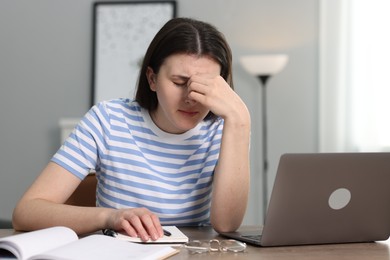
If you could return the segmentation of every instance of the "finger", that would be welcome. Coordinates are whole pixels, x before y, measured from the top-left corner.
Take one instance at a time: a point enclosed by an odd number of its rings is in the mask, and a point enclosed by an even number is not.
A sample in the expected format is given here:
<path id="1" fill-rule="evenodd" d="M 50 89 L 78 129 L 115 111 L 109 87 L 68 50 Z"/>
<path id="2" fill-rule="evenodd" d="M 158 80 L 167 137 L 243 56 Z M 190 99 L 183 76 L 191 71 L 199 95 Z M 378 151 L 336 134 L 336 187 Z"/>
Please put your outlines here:
<path id="1" fill-rule="evenodd" d="M 130 225 L 133 227 L 142 241 L 148 241 L 150 237 L 145 229 L 141 220 L 137 215 L 133 215 L 129 220 Z"/>
<path id="2" fill-rule="evenodd" d="M 194 91 L 203 94 L 207 93 L 206 92 L 210 87 L 210 83 L 206 82 L 192 81 L 188 83 L 188 90 L 189 92 Z"/>
<path id="3" fill-rule="evenodd" d="M 207 84 L 210 80 L 214 80 L 219 75 L 205 74 L 194 74 L 196 75 L 192 75 L 189 80 L 192 82 L 197 82 L 204 85 L 208 85 Z"/>
<path id="4" fill-rule="evenodd" d="M 207 103 L 208 98 L 207 96 L 201 93 L 195 91 L 191 91 L 188 95 L 188 98 L 200 103 L 201 104 L 207 107 L 211 106 Z"/>
<path id="5" fill-rule="evenodd" d="M 153 214 L 151 215 L 146 214 L 148 215 L 143 215 L 141 218 L 142 223 L 146 230 L 150 236 L 152 240 L 156 240 L 160 237 L 159 234 L 159 233 L 152 218 Z"/>
<path id="6" fill-rule="evenodd" d="M 201 78 L 191 81 L 188 85 L 188 90 L 189 92 L 194 91 L 208 96 L 217 97 L 221 96 L 222 92 L 227 92 L 228 93 L 232 91 L 229 85 L 222 77 L 218 76 L 219 77 L 211 78 Z"/>
<path id="7" fill-rule="evenodd" d="M 127 220 L 123 220 L 121 224 L 121 227 L 129 236 L 134 237 L 138 237 L 138 235 L 136 231 L 130 224 Z"/>
<path id="8" fill-rule="evenodd" d="M 163 237 L 164 234 L 163 229 L 160 222 L 159 218 L 155 215 L 154 214 L 150 217 L 152 217 L 152 220 L 157 230 L 159 237 Z"/>

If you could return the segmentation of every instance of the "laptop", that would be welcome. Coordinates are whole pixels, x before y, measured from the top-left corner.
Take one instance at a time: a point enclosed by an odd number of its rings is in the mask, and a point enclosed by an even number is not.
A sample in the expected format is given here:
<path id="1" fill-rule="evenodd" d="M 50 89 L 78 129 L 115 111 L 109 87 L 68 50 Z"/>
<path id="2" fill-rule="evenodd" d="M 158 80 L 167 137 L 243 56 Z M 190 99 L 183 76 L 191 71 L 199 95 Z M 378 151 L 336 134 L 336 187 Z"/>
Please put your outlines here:
<path id="1" fill-rule="evenodd" d="M 390 232 L 390 153 L 317 153 L 313 154 L 285 154 L 281 156 L 270 200 L 262 230 L 250 230 L 244 232 L 219 233 L 224 236 L 260 246 L 281 246 L 361 242 L 377 241 L 388 239 Z"/>

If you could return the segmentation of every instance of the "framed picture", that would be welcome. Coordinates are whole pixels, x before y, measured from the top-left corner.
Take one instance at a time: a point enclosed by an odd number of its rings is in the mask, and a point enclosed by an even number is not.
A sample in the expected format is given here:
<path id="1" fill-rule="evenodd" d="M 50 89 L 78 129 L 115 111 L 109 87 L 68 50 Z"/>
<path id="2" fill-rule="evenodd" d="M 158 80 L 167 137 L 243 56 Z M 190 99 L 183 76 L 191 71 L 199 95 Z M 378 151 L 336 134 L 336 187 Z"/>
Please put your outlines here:
<path id="1" fill-rule="evenodd" d="M 95 2 L 93 6 L 93 38 L 92 85 L 91 106 L 101 101 L 116 98 L 133 98 L 135 94 L 135 89 L 138 79 L 140 66 L 146 51 L 152 39 L 162 26 L 169 20 L 176 16 L 176 1 L 125 1 L 123 2 Z"/>

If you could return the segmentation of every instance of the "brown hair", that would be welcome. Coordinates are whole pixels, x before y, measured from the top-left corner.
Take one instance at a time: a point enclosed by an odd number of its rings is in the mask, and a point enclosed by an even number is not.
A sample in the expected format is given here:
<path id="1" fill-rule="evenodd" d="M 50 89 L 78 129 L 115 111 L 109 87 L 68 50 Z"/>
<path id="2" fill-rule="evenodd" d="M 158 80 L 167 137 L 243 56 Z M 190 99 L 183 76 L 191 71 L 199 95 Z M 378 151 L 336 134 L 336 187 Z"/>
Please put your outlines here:
<path id="1" fill-rule="evenodd" d="M 147 68 L 151 67 L 156 75 L 165 59 L 171 55 L 182 53 L 200 56 L 207 56 L 215 60 L 221 67 L 221 76 L 225 79 L 232 89 L 234 90 L 232 76 L 232 54 L 229 46 L 223 34 L 210 24 L 189 18 L 174 18 L 167 22 L 158 32 L 150 44 L 144 57 L 139 76 L 137 90 L 135 100 L 144 108 L 150 111 L 154 111 L 157 107 L 158 101 L 156 93 L 151 90 L 146 75 Z M 215 115 L 210 112 L 205 119 L 215 118 Z"/>

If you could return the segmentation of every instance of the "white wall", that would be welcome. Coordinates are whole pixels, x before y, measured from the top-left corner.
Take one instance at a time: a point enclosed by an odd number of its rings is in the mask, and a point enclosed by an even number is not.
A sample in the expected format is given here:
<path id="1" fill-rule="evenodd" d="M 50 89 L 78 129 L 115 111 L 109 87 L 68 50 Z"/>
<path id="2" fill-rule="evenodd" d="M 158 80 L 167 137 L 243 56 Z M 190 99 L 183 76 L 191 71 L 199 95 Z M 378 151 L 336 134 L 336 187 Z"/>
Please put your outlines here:
<path id="1" fill-rule="evenodd" d="M 0 219 L 10 219 L 13 207 L 24 191 L 39 173 L 59 146 L 60 134 L 58 119 L 64 117 L 80 117 L 89 109 L 90 96 L 92 0 L 55 1 L 51 0 L 1 0 L 0 5 L 0 164 Z M 253 121 L 251 152 L 252 184 L 250 206 L 245 220 L 245 224 L 260 224 L 262 215 L 260 211 L 261 193 L 261 172 L 260 83 L 244 71 L 238 63 L 239 55 L 248 54 L 287 53 L 290 59 L 288 65 L 281 73 L 270 80 L 268 86 L 268 108 L 270 177 L 269 186 L 271 190 L 279 156 L 285 152 L 311 152 L 317 150 L 317 124 L 318 18 L 318 1 L 306 0 L 286 1 L 282 0 L 178 0 L 178 16 L 188 16 L 211 22 L 223 31 L 231 45 L 234 57 L 234 78 L 236 90 L 243 98 L 251 112 Z"/>
<path id="2" fill-rule="evenodd" d="M 189 4 L 196 1 L 182 0 L 179 4 L 179 15 L 195 17 L 215 24 L 226 36 L 232 48 L 234 63 L 234 81 L 236 90 L 248 105 L 252 115 L 252 127 L 251 158 L 252 164 L 251 197 L 245 221 L 248 224 L 261 224 L 263 214 L 261 210 L 262 192 L 261 187 L 262 161 L 261 147 L 262 143 L 261 123 L 260 82 L 245 72 L 238 62 L 240 55 L 251 54 L 285 53 L 289 55 L 289 62 L 282 72 L 269 80 L 267 87 L 268 95 L 267 99 L 268 109 L 268 142 L 269 174 L 268 191 L 271 191 L 280 155 L 287 152 L 312 152 L 317 151 L 317 107 L 318 33 L 318 1 L 306 0 L 293 1 L 279 0 L 229 0 L 197 0 L 195 6 Z"/>

